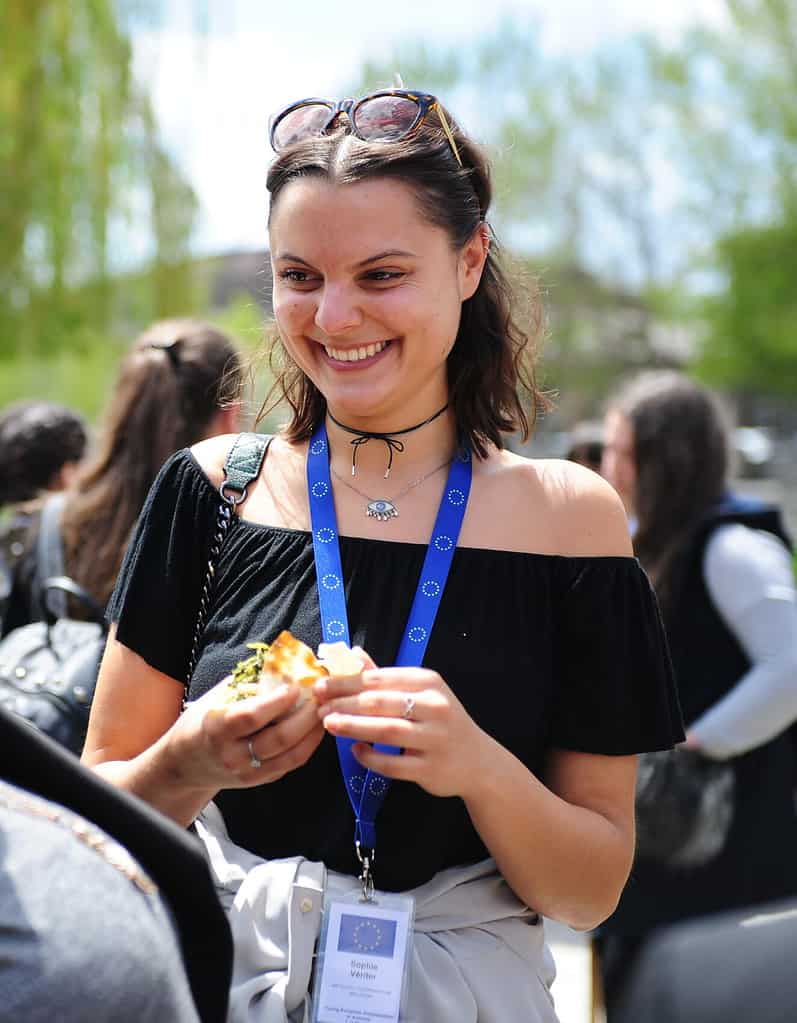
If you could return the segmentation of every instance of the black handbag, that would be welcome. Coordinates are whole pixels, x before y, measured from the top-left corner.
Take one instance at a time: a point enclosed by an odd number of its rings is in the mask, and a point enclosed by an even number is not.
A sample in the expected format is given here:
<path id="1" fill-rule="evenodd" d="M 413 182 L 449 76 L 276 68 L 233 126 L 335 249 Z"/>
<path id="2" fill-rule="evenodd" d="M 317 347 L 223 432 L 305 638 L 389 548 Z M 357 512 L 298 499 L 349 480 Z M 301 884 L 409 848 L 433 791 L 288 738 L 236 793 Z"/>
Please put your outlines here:
<path id="1" fill-rule="evenodd" d="M 64 574 L 60 519 L 64 504 L 64 495 L 60 493 L 48 499 L 41 508 L 38 539 L 35 550 L 35 572 L 32 595 L 40 619 L 12 630 L 0 642 L 0 702 L 7 708 L 79 756 L 84 742 L 90 708 L 107 633 L 102 609 L 84 589 Z M 81 604 L 86 620 L 68 618 L 67 598 Z"/>
<path id="2" fill-rule="evenodd" d="M 636 794 L 637 856 L 677 870 L 686 870 L 704 866 L 716 858 L 724 849 L 733 821 L 735 797 L 735 770 L 731 763 L 709 759 L 694 750 L 678 748 L 670 750 L 639 755 Z"/>
<path id="3" fill-rule="evenodd" d="M 102 610 L 90 596 L 71 579 L 63 576 L 43 580 L 42 595 L 45 619 L 16 628 L 0 640 L 0 703 L 78 755 L 83 749 L 90 708 L 107 633 Z M 50 593 L 67 594 L 79 601 L 91 619 L 84 621 L 58 617 L 51 608 L 48 599 Z"/>

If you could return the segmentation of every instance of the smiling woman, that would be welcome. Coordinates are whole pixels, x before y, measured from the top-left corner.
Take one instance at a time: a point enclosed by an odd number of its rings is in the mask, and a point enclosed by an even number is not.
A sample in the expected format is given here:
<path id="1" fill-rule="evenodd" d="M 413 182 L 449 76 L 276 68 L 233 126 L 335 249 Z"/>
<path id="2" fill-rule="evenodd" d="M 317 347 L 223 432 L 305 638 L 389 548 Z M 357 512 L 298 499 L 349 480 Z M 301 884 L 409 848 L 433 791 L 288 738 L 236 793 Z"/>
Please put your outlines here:
<path id="1" fill-rule="evenodd" d="M 612 912 L 627 877 L 632 854 L 635 752 L 668 747 L 683 737 L 663 634 L 649 584 L 632 556 L 622 504 L 600 477 L 572 463 L 522 459 L 503 447 L 507 432 L 526 432 L 542 399 L 534 384 L 530 338 L 515 322 L 515 308 L 487 219 L 491 196 L 487 160 L 433 97 L 403 91 L 380 96 L 379 117 L 357 122 L 358 105 L 322 104 L 324 115 L 290 120 L 268 178 L 275 314 L 282 364 L 276 387 L 292 410 L 228 529 L 188 691 L 189 709 L 180 714 L 205 561 L 213 539 L 219 485 L 234 437 L 203 443 L 169 461 L 154 489 L 112 601 L 115 629 L 104 663 L 84 758 L 108 776 L 203 835 L 234 912 L 240 964 L 230 1019 L 248 1020 L 252 1002 L 270 999 L 279 1020 L 339 1018 L 353 1007 L 387 1017 L 458 1023 L 553 1023 L 552 964 L 544 943 L 541 914 L 589 929 Z M 357 647 L 363 671 L 315 683 L 315 700 L 298 705 L 294 686 L 217 709 L 218 683 L 245 654 L 247 638 L 271 640 L 285 628 L 309 645 L 341 640 Z M 346 935 L 362 928 L 390 933 L 389 951 L 358 965 Z M 290 959 L 273 956 L 291 920 Z M 325 896 L 324 926 L 320 928 L 319 889 Z"/>
<path id="2" fill-rule="evenodd" d="M 274 311 L 283 343 L 293 362 L 341 420 L 366 428 L 375 421 L 408 426 L 448 402 L 447 358 L 455 343 L 462 302 L 471 298 L 478 284 L 487 251 L 486 233 L 477 229 L 461 250 L 454 250 L 445 229 L 429 224 L 419 211 L 413 190 L 401 181 L 381 180 L 358 184 L 336 184 L 309 176 L 288 186 L 272 208 L 270 231 L 274 256 Z M 384 238 L 395 238 L 399 247 L 384 251 Z M 457 301 L 440 301 L 450 293 Z M 381 210 L 378 220 L 371 212 Z"/>

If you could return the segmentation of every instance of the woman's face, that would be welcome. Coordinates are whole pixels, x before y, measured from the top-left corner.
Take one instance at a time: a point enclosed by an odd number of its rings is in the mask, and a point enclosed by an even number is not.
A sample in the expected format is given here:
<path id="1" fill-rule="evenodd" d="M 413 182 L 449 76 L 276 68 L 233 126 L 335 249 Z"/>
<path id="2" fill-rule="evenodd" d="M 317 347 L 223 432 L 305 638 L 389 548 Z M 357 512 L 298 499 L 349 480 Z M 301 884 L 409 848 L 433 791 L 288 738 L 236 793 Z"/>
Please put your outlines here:
<path id="1" fill-rule="evenodd" d="M 447 233 L 421 216 L 411 188 L 393 179 L 377 179 L 341 186 L 311 177 L 294 180 L 283 189 L 271 211 L 270 242 L 274 281 L 273 304 L 278 328 L 289 354 L 324 395 L 334 415 L 351 425 L 377 416 L 395 428 L 423 419 L 448 401 L 446 359 L 455 342 L 463 302 L 476 291 L 486 255 L 485 237 L 479 230 L 459 253 L 453 250 Z"/>
<path id="2" fill-rule="evenodd" d="M 627 514 L 632 517 L 635 513 L 636 468 L 634 454 L 634 441 L 632 425 L 625 415 L 617 411 L 610 411 L 606 417 L 604 427 L 604 444 L 600 472 L 615 489 L 622 500 Z"/>

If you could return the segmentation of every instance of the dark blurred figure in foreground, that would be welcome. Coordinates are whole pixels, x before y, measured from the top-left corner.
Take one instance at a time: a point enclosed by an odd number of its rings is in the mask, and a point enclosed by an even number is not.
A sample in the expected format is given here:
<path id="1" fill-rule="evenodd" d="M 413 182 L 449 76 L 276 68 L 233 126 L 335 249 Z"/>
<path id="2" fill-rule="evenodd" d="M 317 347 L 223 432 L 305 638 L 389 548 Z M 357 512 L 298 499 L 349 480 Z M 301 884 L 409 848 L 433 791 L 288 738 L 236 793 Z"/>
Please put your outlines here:
<path id="1" fill-rule="evenodd" d="M 603 449 L 603 428 L 601 423 L 589 421 L 576 423 L 568 435 L 568 445 L 565 455 L 566 459 L 583 465 L 596 472 L 600 471 Z"/>
<path id="2" fill-rule="evenodd" d="M 3 632 L 43 617 L 42 574 L 37 563 L 45 559 L 39 539 L 45 516 L 53 518 L 58 539 L 56 558 L 48 556 L 48 576 L 69 575 L 102 608 L 110 596 L 132 530 L 148 492 L 162 464 L 173 452 L 219 433 L 237 432 L 240 410 L 241 363 L 237 349 L 229 336 L 205 323 L 192 320 L 170 320 L 156 323 L 137 339 L 122 364 L 108 401 L 105 418 L 99 429 L 92 455 L 82 466 L 66 492 L 44 502 L 32 517 L 24 541 L 24 551 L 17 563 Z M 62 617 L 65 613 L 65 603 L 57 598 L 49 602 Z M 70 607 L 72 616 L 81 617 L 80 606 Z"/>
<path id="3" fill-rule="evenodd" d="M 687 732 L 686 746 L 708 758 L 732 765 L 734 791 L 730 829 L 720 852 L 702 865 L 680 866 L 639 855 L 616 912 L 601 928 L 599 942 L 610 1023 L 644 1023 L 624 1002 L 626 990 L 638 989 L 634 964 L 651 961 L 650 945 L 661 925 L 797 896 L 797 819 L 794 802 L 797 769 L 789 729 L 797 717 L 797 606 L 789 543 L 777 508 L 735 496 L 728 490 L 729 432 L 719 405 L 710 393 L 675 372 L 656 372 L 637 377 L 609 404 L 602 471 L 619 492 L 630 516 L 636 516 L 635 551 L 658 592 L 670 645 Z"/>
<path id="4" fill-rule="evenodd" d="M 0 527 L 0 636 L 5 631 L 3 623 L 10 600 L 17 565 L 26 549 L 26 539 L 36 508 L 34 502 L 44 494 L 61 491 L 71 483 L 85 454 L 87 443 L 87 429 L 82 417 L 67 407 L 47 401 L 30 400 L 14 403 L 0 412 L 0 513 L 2 520 Z"/>
<path id="5" fill-rule="evenodd" d="M 762 913 L 739 912 L 722 914 L 665 928 L 649 942 L 639 960 L 625 998 L 625 1017 L 635 1023 L 726 1023 L 731 1020 L 755 1023 L 792 1023 L 797 1005 L 797 979 L 793 951 L 797 946 L 797 902 L 770 903 Z"/>
<path id="6" fill-rule="evenodd" d="M 0 1023 L 111 1023 L 224 1023 L 232 963 L 230 931 L 199 847 L 178 827 L 137 799 L 110 786 L 48 738 L 0 706 L 0 977 Z"/>

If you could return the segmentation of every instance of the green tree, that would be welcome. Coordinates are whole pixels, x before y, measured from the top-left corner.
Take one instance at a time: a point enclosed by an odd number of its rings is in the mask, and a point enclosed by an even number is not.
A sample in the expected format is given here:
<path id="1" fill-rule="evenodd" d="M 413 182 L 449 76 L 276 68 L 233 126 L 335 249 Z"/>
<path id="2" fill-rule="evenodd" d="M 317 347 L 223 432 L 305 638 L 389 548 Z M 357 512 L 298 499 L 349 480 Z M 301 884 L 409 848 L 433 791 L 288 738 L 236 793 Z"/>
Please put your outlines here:
<path id="1" fill-rule="evenodd" d="M 740 230 L 721 239 L 717 246 L 719 262 L 727 281 L 726 287 L 706 302 L 705 313 L 709 330 L 696 368 L 706 379 L 737 391 L 761 391 L 791 397 L 797 395 L 797 291 L 795 287 L 795 266 L 797 262 L 797 219 L 778 226 Z"/>
<path id="2" fill-rule="evenodd" d="M 797 396 L 797 305 L 794 293 L 794 267 L 797 262 L 797 4 L 792 0 L 727 0 L 729 26 L 721 31 L 693 31 L 677 49 L 651 51 L 658 81 L 680 145 L 674 154 L 687 187 L 686 205 L 709 230 L 711 241 L 696 265 L 714 272 L 716 280 L 709 299 L 695 306 L 706 330 L 694 366 L 707 381 L 738 391 L 766 392 L 787 397 Z"/>
<path id="3" fill-rule="evenodd" d="M 132 78 L 130 46 L 113 0 L 4 0 L 0 7 L 0 290 L 0 360 L 45 356 L 63 349 L 84 348 L 94 337 L 106 340 L 117 323 L 138 325 L 155 314 L 185 310 L 190 290 L 190 270 L 184 257 L 196 205 L 194 196 L 160 145 L 148 101 Z M 149 236 L 154 259 L 148 287 L 137 290 L 134 303 L 114 283 L 133 221 L 135 232 Z"/>
<path id="4" fill-rule="evenodd" d="M 728 23 L 723 29 L 694 29 L 677 47 L 650 47 L 651 62 L 660 92 L 660 101 L 672 120 L 672 156 L 678 163 L 693 211 L 700 214 L 718 237 L 747 225 L 769 223 L 793 216 L 797 210 L 797 4 L 792 0 L 726 0 Z"/>

